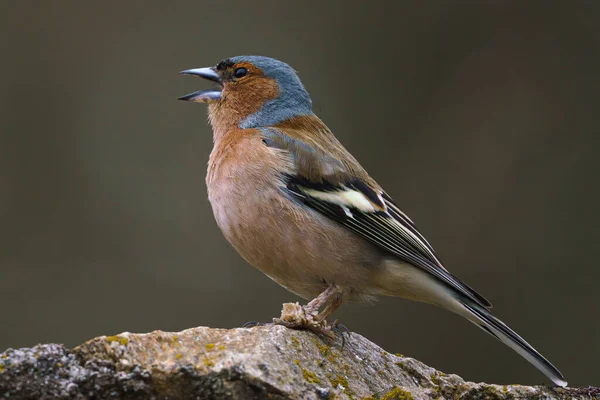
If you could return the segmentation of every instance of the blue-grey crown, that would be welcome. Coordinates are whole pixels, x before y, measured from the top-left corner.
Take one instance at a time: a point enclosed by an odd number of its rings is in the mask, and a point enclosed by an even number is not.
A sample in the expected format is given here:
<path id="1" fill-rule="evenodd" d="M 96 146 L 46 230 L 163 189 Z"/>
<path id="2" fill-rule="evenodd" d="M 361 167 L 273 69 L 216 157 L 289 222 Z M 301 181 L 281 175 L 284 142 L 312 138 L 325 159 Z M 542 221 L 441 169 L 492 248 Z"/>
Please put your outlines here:
<path id="1" fill-rule="evenodd" d="M 272 58 L 261 56 L 237 56 L 230 59 L 233 63 L 245 62 L 249 62 L 262 70 L 266 76 L 276 80 L 279 87 L 279 93 L 278 97 L 267 101 L 258 112 L 252 114 L 241 121 L 240 126 L 242 129 L 272 126 L 287 119 L 298 116 L 313 115 L 312 106 L 312 101 L 295 71 L 287 64 L 283 62 Z"/>

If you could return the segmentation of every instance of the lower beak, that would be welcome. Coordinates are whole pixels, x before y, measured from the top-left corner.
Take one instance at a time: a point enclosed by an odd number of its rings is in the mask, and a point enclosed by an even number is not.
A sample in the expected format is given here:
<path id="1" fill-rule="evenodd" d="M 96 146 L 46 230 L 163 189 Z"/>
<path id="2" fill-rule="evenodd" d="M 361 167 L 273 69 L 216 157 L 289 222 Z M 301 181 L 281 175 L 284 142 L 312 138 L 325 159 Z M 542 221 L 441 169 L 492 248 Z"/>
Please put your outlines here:
<path id="1" fill-rule="evenodd" d="M 180 100 L 205 103 L 209 103 L 221 100 L 221 90 L 215 89 L 203 90 L 191 93 L 178 98 Z M 222 87 L 223 85 L 221 78 L 213 68 L 200 68 L 196 69 L 192 69 L 181 71 L 180 74 L 196 75 L 216 83 Z"/>

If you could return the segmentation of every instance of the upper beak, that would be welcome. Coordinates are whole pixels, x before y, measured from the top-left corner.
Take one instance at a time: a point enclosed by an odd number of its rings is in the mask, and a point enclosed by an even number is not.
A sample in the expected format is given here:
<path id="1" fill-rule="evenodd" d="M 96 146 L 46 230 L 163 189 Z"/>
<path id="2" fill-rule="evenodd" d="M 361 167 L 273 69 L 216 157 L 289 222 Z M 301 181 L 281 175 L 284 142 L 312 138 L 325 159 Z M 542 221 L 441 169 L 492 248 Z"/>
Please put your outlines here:
<path id="1" fill-rule="evenodd" d="M 221 98 L 221 91 L 216 89 L 210 90 L 201 90 L 179 97 L 180 100 L 197 102 L 208 103 L 220 100 Z M 221 78 L 214 68 L 211 67 L 207 68 L 201 68 L 185 70 L 180 72 L 181 74 L 196 75 L 208 80 L 215 82 L 222 87 L 223 83 Z"/>

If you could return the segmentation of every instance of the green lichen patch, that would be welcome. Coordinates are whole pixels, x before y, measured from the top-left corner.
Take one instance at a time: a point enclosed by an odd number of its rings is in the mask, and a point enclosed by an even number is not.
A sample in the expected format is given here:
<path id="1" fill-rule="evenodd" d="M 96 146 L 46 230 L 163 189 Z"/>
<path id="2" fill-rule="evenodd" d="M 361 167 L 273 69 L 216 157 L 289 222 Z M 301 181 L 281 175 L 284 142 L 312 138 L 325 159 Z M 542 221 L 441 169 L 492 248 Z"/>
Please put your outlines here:
<path id="1" fill-rule="evenodd" d="M 399 387 L 396 388 L 384 394 L 381 398 L 381 400 L 414 400 L 414 398 L 411 393 Z"/>
<path id="2" fill-rule="evenodd" d="M 435 389 L 437 393 L 439 393 L 441 392 L 440 387 L 440 382 L 439 380 L 440 374 L 434 373 L 433 372 L 430 376 L 430 378 L 434 385 L 435 385 Z"/>
<path id="3" fill-rule="evenodd" d="M 305 380 L 309 383 L 321 383 L 321 380 L 319 379 L 315 373 L 310 371 L 305 368 L 302 368 L 302 376 L 303 374 Z"/>
<path id="4" fill-rule="evenodd" d="M 204 359 L 203 363 L 205 367 L 210 367 L 214 366 L 215 362 L 209 359 Z"/>
<path id="5" fill-rule="evenodd" d="M 315 373 L 310 371 L 303 367 L 301 367 L 303 374 L 304 379 L 308 382 L 312 384 L 319 384 L 320 382 L 320 380 Z"/>
<path id="6" fill-rule="evenodd" d="M 330 382 L 331 385 L 335 388 L 340 387 L 344 389 L 345 394 L 351 398 L 356 394 L 350 389 L 347 378 L 340 374 L 337 374 L 334 376 L 330 374 L 327 374 L 327 377 Z"/>
<path id="7" fill-rule="evenodd" d="M 316 338 L 313 340 L 321 356 L 334 365 L 338 367 L 339 367 L 339 364 L 337 360 L 339 356 L 335 353 L 331 346 L 324 344 L 317 339 Z"/>
<path id="8" fill-rule="evenodd" d="M 118 342 L 119 344 L 124 345 L 124 346 L 128 344 L 128 338 L 119 336 L 107 336 L 106 339 L 108 343 Z"/>
<path id="9" fill-rule="evenodd" d="M 206 351 L 210 351 L 214 350 L 215 346 L 215 344 L 213 343 L 209 343 L 205 345 Z"/>
<path id="10" fill-rule="evenodd" d="M 330 346 L 323 344 L 317 339 L 314 339 L 314 342 L 318 350 L 322 356 L 326 358 L 332 354 L 332 351 Z"/>
<path id="11" fill-rule="evenodd" d="M 300 361 L 296 358 L 293 362 L 301 369 L 304 379 L 308 382 L 312 384 L 319 384 L 321 381 L 315 373 L 305 368 L 300 365 Z"/>

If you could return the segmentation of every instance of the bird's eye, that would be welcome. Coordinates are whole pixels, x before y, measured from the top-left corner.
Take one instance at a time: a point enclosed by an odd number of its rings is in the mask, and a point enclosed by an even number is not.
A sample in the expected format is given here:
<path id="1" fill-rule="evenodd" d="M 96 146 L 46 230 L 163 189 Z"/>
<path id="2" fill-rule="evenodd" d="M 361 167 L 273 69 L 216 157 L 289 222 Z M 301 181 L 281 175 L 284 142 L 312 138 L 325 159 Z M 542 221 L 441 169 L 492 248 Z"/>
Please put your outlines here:
<path id="1" fill-rule="evenodd" d="M 235 69 L 234 73 L 234 77 L 237 78 L 241 78 L 247 75 L 248 74 L 248 70 L 246 68 L 242 67 Z"/>

